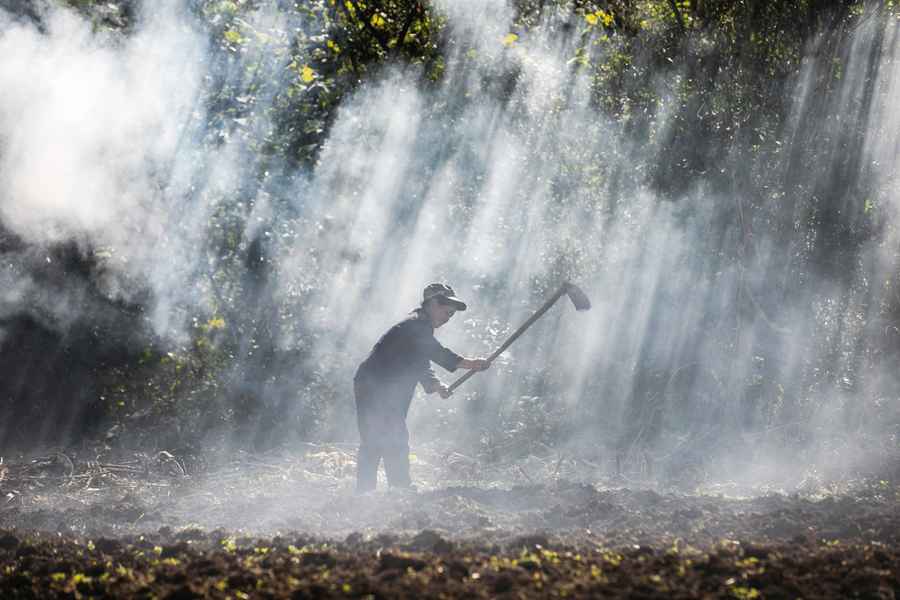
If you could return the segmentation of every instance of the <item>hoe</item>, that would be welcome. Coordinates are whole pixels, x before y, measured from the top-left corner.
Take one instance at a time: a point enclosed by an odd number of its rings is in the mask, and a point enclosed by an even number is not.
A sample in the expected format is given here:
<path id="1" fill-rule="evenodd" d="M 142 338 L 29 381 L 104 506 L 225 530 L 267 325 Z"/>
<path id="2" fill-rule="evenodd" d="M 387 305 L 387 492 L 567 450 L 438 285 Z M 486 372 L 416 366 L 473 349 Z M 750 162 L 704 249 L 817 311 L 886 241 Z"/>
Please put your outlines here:
<path id="1" fill-rule="evenodd" d="M 590 309 L 591 304 L 586 294 L 578 287 L 572 283 L 566 282 L 526 321 L 495 351 L 486 359 L 491 362 L 503 352 L 552 306 L 560 298 L 565 295 L 569 297 L 577 311 L 584 311 Z M 451 392 L 457 388 L 478 371 L 471 370 L 448 386 Z"/>

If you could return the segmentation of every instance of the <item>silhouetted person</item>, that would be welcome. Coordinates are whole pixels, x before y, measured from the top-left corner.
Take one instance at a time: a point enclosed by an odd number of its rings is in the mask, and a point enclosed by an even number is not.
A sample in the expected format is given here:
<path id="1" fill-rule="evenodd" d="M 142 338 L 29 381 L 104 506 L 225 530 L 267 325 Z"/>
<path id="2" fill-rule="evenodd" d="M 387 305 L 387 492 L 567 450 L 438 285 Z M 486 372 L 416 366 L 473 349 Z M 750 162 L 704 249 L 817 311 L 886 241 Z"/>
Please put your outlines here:
<path id="1" fill-rule="evenodd" d="M 467 305 L 457 297 L 450 286 L 433 282 L 424 289 L 422 304 L 405 319 L 392 327 L 381 337 L 365 360 L 360 364 L 354 379 L 354 388 L 360 437 L 357 478 L 357 492 L 375 490 L 379 461 L 384 458 L 386 476 L 391 487 L 410 488 L 408 432 L 406 424 L 406 417 L 417 383 L 421 383 L 426 393 L 438 393 L 444 399 L 452 393 L 436 376 L 430 363 L 434 362 L 451 372 L 457 369 L 483 370 L 491 366 L 487 360 L 464 358 L 440 344 L 434 337 L 434 330 L 442 326 L 458 311 L 466 311 Z"/>

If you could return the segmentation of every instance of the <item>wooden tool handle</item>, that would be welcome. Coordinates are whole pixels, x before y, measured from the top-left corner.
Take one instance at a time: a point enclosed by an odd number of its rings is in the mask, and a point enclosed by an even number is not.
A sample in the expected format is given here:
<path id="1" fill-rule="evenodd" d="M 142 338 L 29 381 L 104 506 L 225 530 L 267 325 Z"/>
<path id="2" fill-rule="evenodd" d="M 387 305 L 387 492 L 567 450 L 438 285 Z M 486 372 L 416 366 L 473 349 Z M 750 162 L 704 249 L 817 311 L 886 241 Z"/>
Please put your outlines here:
<path id="1" fill-rule="evenodd" d="M 550 298 L 526 321 L 496 350 L 487 359 L 490 363 L 503 352 L 537 320 L 561 297 L 566 293 L 567 288 L 567 284 L 565 284 Z M 479 371 L 471 370 L 451 384 L 448 388 L 451 392 Z"/>

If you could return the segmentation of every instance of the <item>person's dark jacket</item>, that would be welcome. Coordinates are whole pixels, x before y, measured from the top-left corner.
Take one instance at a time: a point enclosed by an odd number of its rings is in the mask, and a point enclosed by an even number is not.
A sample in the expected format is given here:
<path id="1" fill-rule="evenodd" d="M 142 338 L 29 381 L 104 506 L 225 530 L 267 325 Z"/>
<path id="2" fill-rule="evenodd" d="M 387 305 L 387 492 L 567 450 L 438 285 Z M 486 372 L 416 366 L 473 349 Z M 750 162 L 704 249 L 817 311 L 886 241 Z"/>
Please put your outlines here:
<path id="1" fill-rule="evenodd" d="M 440 344 L 434 337 L 434 330 L 428 317 L 422 309 L 416 309 L 410 316 L 391 327 L 377 342 L 368 356 L 359 366 L 355 378 L 357 386 L 363 390 L 367 401 L 383 403 L 386 410 L 395 409 L 406 415 L 417 383 L 421 383 L 426 392 L 433 392 L 440 383 L 430 365 L 431 361 L 451 372 L 456 370 L 462 357 Z"/>

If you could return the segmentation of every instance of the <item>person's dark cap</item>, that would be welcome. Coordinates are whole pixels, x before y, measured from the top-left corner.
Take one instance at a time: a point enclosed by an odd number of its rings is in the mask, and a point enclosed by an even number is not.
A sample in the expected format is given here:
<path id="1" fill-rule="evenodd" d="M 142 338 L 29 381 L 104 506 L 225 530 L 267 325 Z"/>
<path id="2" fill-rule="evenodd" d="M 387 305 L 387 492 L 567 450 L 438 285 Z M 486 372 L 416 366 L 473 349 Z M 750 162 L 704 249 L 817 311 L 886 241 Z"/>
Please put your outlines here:
<path id="1" fill-rule="evenodd" d="M 432 283 L 425 287 L 423 294 L 423 304 L 433 298 L 438 298 L 441 303 L 447 305 L 454 307 L 457 311 L 465 311 L 467 307 L 466 303 L 456 297 L 452 288 L 448 285 L 440 283 Z"/>

